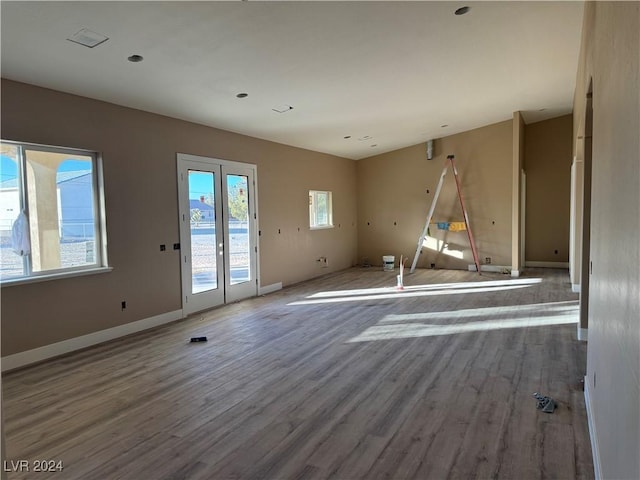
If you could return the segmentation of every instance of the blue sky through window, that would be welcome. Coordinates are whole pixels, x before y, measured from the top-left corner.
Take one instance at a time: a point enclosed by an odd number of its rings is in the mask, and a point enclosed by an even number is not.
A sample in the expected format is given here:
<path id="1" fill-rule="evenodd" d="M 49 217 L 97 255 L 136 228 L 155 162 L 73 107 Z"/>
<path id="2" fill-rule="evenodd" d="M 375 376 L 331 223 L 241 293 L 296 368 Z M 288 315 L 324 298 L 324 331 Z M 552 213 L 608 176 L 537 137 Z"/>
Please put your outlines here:
<path id="1" fill-rule="evenodd" d="M 201 195 L 206 197 L 213 192 L 213 182 L 214 174 L 210 172 L 202 172 L 189 170 L 189 200 L 200 200 Z M 230 175 L 227 177 L 229 180 L 229 187 L 234 187 L 238 185 L 241 187 L 247 188 L 246 177 L 242 176 Z"/>
<path id="2" fill-rule="evenodd" d="M 14 179 L 17 177 L 17 163 L 11 158 L 5 155 L 0 155 L 0 181 L 4 181 Z M 91 170 L 91 162 L 86 160 L 78 160 L 70 158 L 62 162 L 58 170 L 60 172 L 86 170 Z"/>

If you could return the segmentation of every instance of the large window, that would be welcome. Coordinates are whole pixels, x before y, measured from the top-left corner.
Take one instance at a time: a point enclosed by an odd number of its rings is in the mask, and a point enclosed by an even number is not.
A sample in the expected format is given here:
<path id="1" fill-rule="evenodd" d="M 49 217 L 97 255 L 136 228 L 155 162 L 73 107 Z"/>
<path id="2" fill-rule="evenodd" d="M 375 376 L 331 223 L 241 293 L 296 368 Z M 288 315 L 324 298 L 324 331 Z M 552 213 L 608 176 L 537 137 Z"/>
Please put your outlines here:
<path id="1" fill-rule="evenodd" d="M 319 191 L 311 190 L 309 193 L 309 204 L 310 226 L 311 229 L 329 228 L 333 227 L 332 206 L 332 193 L 327 191 Z"/>
<path id="2" fill-rule="evenodd" d="M 37 277 L 40 278 L 90 270 L 106 266 L 104 219 L 99 158 L 96 152 L 3 141 L 0 145 L 0 281 L 5 283 Z"/>

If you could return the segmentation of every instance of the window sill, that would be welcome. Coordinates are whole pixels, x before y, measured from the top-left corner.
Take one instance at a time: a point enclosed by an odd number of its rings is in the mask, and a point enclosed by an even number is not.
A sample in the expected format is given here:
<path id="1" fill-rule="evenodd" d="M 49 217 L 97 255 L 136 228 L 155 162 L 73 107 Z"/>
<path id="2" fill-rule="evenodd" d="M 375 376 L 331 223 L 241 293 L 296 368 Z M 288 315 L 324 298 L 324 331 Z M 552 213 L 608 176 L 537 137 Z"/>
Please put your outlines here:
<path id="1" fill-rule="evenodd" d="M 95 267 L 97 268 L 86 269 L 60 273 L 49 274 L 13 279 L 3 280 L 0 285 L 2 288 L 20 285 L 44 282 L 47 281 L 63 279 L 75 277 L 91 275 L 111 272 L 114 267 Z"/>
<path id="2" fill-rule="evenodd" d="M 312 226 L 311 225 L 310 230 L 320 230 L 331 229 L 335 227 L 332 225 L 327 225 L 325 226 Z"/>

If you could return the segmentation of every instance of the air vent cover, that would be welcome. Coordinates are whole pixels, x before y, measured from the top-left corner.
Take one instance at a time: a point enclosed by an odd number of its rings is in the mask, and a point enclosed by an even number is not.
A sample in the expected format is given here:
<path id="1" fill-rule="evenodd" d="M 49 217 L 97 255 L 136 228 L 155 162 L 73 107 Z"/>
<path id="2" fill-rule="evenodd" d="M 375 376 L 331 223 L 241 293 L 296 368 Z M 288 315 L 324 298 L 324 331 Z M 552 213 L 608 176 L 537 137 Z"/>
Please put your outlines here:
<path id="1" fill-rule="evenodd" d="M 79 31 L 67 39 L 72 42 L 85 46 L 89 48 L 93 48 L 107 41 L 109 38 L 101 34 L 92 31 L 86 28 L 84 28 Z"/>
<path id="2" fill-rule="evenodd" d="M 276 107 L 272 108 L 272 110 L 278 113 L 284 113 L 288 112 L 293 109 L 293 107 L 289 105 L 283 104 L 281 105 L 277 105 Z"/>

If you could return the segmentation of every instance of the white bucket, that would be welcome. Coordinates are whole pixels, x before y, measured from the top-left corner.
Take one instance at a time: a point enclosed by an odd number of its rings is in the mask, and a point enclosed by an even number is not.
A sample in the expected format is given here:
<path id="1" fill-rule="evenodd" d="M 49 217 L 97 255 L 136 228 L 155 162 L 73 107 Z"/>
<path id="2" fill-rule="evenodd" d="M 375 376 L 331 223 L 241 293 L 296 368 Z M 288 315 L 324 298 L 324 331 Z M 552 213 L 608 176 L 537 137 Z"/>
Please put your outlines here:
<path id="1" fill-rule="evenodd" d="M 383 270 L 386 271 L 392 271 L 394 270 L 395 258 L 394 256 L 383 256 Z"/>

